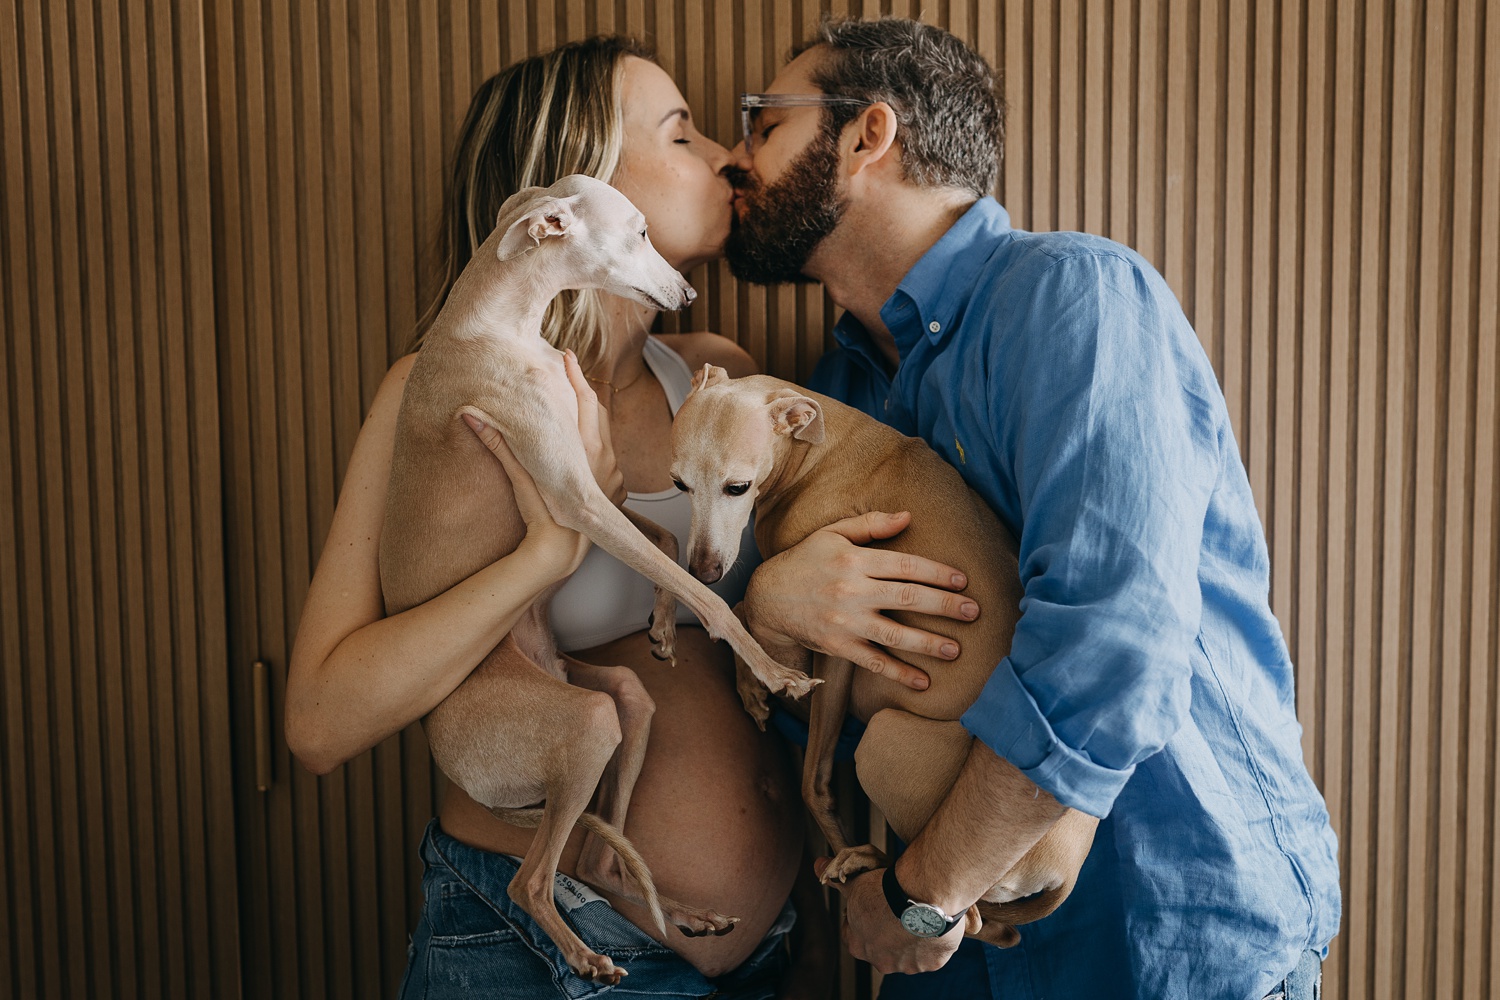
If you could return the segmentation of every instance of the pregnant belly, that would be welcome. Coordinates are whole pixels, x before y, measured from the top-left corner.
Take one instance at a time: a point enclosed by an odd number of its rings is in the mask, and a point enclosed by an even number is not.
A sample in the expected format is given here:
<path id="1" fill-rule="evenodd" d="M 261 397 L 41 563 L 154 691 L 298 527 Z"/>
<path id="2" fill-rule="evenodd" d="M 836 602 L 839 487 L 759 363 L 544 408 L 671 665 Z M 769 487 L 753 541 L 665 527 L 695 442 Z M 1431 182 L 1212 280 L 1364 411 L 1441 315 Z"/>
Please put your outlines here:
<path id="1" fill-rule="evenodd" d="M 729 650 L 693 626 L 678 632 L 676 668 L 653 659 L 644 632 L 575 655 L 586 662 L 634 668 L 657 705 L 644 765 L 633 795 L 625 830 L 652 870 L 659 891 L 686 904 L 704 906 L 743 918 L 734 931 L 724 936 L 690 940 L 671 928 L 665 943 L 708 975 L 729 970 L 747 958 L 772 924 L 788 896 L 801 855 L 800 803 L 783 750 L 774 735 L 760 733 L 742 708 L 734 688 Z M 530 846 L 532 832 L 502 823 L 456 788 L 449 785 L 441 811 L 442 828 L 457 839 L 486 850 L 522 856 Z M 614 907 L 653 937 L 659 937 L 642 907 L 611 897 Z M 558 870 L 574 876 L 583 834 L 573 831 Z"/>

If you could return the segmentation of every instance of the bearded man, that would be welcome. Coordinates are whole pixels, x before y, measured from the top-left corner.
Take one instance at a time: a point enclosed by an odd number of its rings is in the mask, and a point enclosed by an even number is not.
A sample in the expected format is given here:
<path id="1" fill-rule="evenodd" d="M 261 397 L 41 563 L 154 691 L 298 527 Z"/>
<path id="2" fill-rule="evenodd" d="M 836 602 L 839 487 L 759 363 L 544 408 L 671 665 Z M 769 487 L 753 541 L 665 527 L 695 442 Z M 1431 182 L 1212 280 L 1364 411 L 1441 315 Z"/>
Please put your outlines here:
<path id="1" fill-rule="evenodd" d="M 1335 836 L 1301 753 L 1289 652 L 1268 603 L 1268 550 L 1219 384 L 1174 295 L 1147 261 L 1122 245 L 1086 234 L 1020 232 L 992 196 L 1001 150 L 1002 112 L 991 67 L 952 34 L 908 20 L 826 22 L 761 95 L 745 95 L 746 142 L 737 149 L 737 222 L 727 249 L 734 274 L 757 283 L 820 281 L 845 312 L 809 385 L 929 442 L 983 496 L 1019 541 L 1023 608 L 1011 649 L 961 723 L 977 738 L 961 776 L 928 825 L 892 866 L 856 877 L 843 890 L 848 948 L 886 973 L 881 997 L 1311 999 L 1341 914 Z M 924 675 L 895 655 L 903 650 L 952 659 L 957 649 L 945 637 L 896 625 L 881 612 L 901 608 L 961 619 L 976 615 L 955 568 L 921 561 L 912 576 L 894 579 L 885 554 L 860 545 L 901 531 L 904 515 L 874 513 L 832 525 L 759 567 L 745 602 L 751 628 L 770 647 L 800 642 L 920 688 Z M 959 916 L 1048 830 L 1066 806 L 1103 820 L 1072 896 L 1049 917 L 1021 928 L 1022 944 L 1005 950 L 962 939 L 961 923 L 930 938 L 906 930 L 895 908 L 918 903 Z"/>

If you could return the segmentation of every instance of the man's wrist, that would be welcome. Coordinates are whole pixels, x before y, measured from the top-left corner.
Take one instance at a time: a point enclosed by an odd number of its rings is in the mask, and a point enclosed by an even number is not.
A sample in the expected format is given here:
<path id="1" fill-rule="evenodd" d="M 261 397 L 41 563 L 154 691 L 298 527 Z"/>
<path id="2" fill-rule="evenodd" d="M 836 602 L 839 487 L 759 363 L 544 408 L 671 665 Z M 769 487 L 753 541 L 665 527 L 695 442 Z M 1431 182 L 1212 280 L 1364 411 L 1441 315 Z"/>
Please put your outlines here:
<path id="1" fill-rule="evenodd" d="M 962 920 L 963 913 L 951 913 L 921 899 L 907 890 L 900 882 L 893 864 L 884 870 L 882 877 L 882 889 L 888 905 L 893 915 L 909 933 L 922 938 L 935 938 L 944 936 Z"/>
<path id="2" fill-rule="evenodd" d="M 919 851 L 908 849 L 892 865 L 896 879 L 912 899 L 927 903 L 950 915 L 964 912 L 975 900 L 962 900 L 954 893 L 953 888 L 940 874 L 931 871 L 923 865 Z"/>

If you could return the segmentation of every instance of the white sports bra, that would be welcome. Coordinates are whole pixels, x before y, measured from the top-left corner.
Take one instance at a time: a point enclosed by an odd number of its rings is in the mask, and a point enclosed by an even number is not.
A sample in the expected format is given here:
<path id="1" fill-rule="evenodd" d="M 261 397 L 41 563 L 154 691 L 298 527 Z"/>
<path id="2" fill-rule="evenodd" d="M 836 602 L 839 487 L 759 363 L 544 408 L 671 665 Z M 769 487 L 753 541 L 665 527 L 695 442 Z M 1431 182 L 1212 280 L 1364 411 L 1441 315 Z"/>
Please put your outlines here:
<path id="1" fill-rule="evenodd" d="M 646 629 L 655 597 L 652 583 L 597 546 L 592 547 L 577 570 L 552 598 L 550 619 L 560 649 L 569 652 L 588 648 Z M 686 567 L 691 511 L 689 497 L 673 487 L 657 493 L 629 493 L 625 505 L 674 533 L 679 541 L 679 563 Z M 691 371 L 679 354 L 650 336 L 642 352 L 646 363 L 662 386 L 674 416 L 691 388 Z M 732 606 L 742 599 L 750 573 L 761 560 L 753 538 L 753 519 L 742 536 L 740 556 L 730 571 L 710 588 Z M 699 624 L 695 616 L 684 605 L 678 604 L 678 624 Z"/>

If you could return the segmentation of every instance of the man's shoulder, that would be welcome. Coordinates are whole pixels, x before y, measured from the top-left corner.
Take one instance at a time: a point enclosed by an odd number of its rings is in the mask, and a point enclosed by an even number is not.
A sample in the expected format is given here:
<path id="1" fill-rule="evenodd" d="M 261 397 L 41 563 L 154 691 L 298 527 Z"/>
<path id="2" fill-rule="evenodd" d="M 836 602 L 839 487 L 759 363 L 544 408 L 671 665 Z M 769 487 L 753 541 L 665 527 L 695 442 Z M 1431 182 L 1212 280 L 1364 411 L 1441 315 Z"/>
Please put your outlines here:
<path id="1" fill-rule="evenodd" d="M 1035 329 L 1029 318 L 1055 310 L 1076 314 L 1078 304 L 1106 297 L 1116 302 L 1159 300 L 1172 295 L 1159 273 L 1141 254 L 1126 245 L 1099 235 L 1070 231 L 1040 232 L 1015 231 L 1009 243 L 991 257 L 976 286 L 970 312 L 1010 325 Z"/>
<path id="2" fill-rule="evenodd" d="M 1126 245 L 1105 237 L 1088 233 L 1068 231 L 1036 232 L 1015 231 L 1005 261 L 1010 267 L 1021 268 L 1040 274 L 1062 265 L 1065 270 L 1070 265 L 1088 265 L 1097 267 L 1102 263 L 1117 261 L 1131 268 L 1143 269 L 1154 273 L 1154 268 L 1138 252 Z"/>

